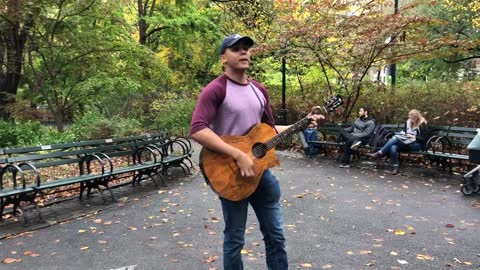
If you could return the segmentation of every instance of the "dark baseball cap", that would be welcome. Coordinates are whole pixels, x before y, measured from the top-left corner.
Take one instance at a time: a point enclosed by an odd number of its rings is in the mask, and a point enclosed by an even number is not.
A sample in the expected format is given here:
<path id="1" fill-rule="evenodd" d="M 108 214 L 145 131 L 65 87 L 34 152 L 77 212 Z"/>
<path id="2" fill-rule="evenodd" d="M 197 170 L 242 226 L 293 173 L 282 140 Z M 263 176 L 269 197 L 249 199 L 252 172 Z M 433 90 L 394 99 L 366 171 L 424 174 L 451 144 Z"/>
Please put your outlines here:
<path id="1" fill-rule="evenodd" d="M 233 46 L 237 43 L 241 41 L 245 42 L 249 47 L 251 47 L 255 44 L 254 43 L 253 39 L 247 36 L 242 36 L 238 34 L 233 34 L 224 38 L 220 48 L 220 53 L 221 55 L 224 54 L 225 50 L 228 48 Z"/>

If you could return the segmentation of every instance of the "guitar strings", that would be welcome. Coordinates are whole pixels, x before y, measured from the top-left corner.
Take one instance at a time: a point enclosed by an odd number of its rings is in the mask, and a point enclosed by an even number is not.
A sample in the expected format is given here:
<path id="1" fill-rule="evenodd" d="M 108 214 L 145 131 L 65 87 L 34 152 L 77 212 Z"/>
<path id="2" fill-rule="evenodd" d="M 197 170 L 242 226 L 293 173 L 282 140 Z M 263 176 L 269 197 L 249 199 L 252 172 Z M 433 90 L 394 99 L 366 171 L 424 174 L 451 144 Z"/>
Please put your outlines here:
<path id="1" fill-rule="evenodd" d="M 271 149 L 280 142 L 284 141 L 291 132 L 301 127 L 305 126 L 311 121 L 308 116 L 294 124 L 289 128 L 283 132 L 275 136 L 266 142 L 253 147 L 252 154 L 256 157 L 260 157 L 264 155 L 267 151 Z M 327 112 L 331 111 L 331 110 L 336 108 L 342 104 L 342 99 L 339 95 L 335 97 L 332 97 L 326 101 L 326 105 L 322 108 Z"/>
<path id="2" fill-rule="evenodd" d="M 293 130 L 297 130 L 298 128 L 306 125 L 306 124 L 311 120 L 306 117 L 305 118 L 294 124 L 289 128 L 283 132 L 275 136 L 269 140 L 262 144 L 255 146 L 252 150 L 252 152 L 255 157 L 259 157 L 263 155 L 269 150 L 273 148 L 274 146 L 283 141 L 287 138 L 287 134 L 293 131 Z"/>

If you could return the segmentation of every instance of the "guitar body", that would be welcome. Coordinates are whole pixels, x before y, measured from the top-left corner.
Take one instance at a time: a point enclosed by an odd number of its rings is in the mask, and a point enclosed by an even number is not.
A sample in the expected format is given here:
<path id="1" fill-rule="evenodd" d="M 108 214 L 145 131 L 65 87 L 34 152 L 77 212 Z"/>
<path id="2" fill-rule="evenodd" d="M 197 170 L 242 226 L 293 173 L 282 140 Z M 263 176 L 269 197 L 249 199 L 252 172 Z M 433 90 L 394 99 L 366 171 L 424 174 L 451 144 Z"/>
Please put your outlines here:
<path id="1" fill-rule="evenodd" d="M 239 201 L 249 197 L 255 191 L 259 184 L 262 175 L 265 170 L 272 167 L 280 165 L 278 158 L 276 156 L 273 148 L 269 150 L 261 157 L 255 157 L 252 152 L 252 147 L 259 143 L 264 143 L 276 135 L 275 131 L 271 126 L 261 123 L 256 125 L 244 136 L 223 136 L 221 137 L 225 142 L 234 147 L 251 156 L 254 161 L 254 169 L 255 175 L 252 177 L 241 177 L 239 169 L 234 159 L 226 155 L 212 151 L 207 148 L 203 148 L 200 154 L 200 168 L 207 182 L 211 187 L 220 197 L 233 201 Z"/>

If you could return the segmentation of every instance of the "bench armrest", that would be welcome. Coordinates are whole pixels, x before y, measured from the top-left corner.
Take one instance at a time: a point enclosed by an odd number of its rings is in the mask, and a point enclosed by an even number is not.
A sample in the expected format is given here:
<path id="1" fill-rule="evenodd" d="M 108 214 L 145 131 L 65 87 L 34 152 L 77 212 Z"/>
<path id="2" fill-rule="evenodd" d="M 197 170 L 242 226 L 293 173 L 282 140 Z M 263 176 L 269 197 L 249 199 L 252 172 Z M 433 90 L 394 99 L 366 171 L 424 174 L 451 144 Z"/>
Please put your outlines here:
<path id="1" fill-rule="evenodd" d="M 427 149 L 427 150 L 431 150 L 434 154 L 440 147 L 441 152 L 445 153 L 450 152 L 451 152 L 452 144 L 451 140 L 448 137 L 444 136 L 433 136 L 428 140 L 426 145 Z"/>
<path id="2" fill-rule="evenodd" d="M 154 144 L 149 144 L 148 147 L 149 147 L 156 152 L 156 156 L 157 154 L 160 158 L 160 163 L 164 162 L 163 161 L 164 152 L 163 149 L 158 146 Z"/>
<path id="3" fill-rule="evenodd" d="M 38 170 L 32 163 L 28 162 L 25 162 L 18 165 L 20 168 L 27 167 L 31 168 L 34 171 L 35 175 L 35 179 L 37 187 L 40 186 L 41 182 L 40 174 Z M 22 184 L 24 189 L 26 188 L 26 183 L 24 180 Z"/>
<path id="4" fill-rule="evenodd" d="M 192 150 L 192 145 L 190 140 L 188 138 L 180 136 L 176 137 L 173 141 L 177 141 L 185 145 L 185 146 L 187 153 L 190 153 L 191 148 Z"/>
<path id="5" fill-rule="evenodd" d="M 23 170 L 18 166 L 16 164 L 10 163 L 1 169 L 0 174 L 0 189 L 3 189 L 3 178 L 4 174 L 7 169 L 12 171 L 12 175 L 13 185 L 14 188 L 17 188 L 17 172 L 21 173 L 20 174 L 21 179 L 22 183 L 22 186 L 26 186 Z"/>
<path id="6" fill-rule="evenodd" d="M 154 162 L 155 163 L 157 163 L 157 158 L 155 154 L 155 151 L 149 146 L 144 146 L 135 150 L 133 155 L 134 159 L 134 163 L 143 164 L 142 155 L 144 152 L 145 151 L 150 152 L 151 156 L 153 156 Z"/>
<path id="7" fill-rule="evenodd" d="M 103 153 L 96 153 L 91 156 L 94 157 L 101 163 L 102 167 L 102 174 L 105 174 L 105 167 L 104 159 L 106 159 L 109 165 L 109 174 L 112 174 L 113 170 L 113 163 L 111 159 L 107 154 Z M 92 159 L 90 159 L 87 164 L 87 170 L 90 174 L 91 170 L 90 166 Z"/>
<path id="8" fill-rule="evenodd" d="M 110 173 L 114 172 L 113 171 L 113 163 L 111 159 L 107 154 L 103 153 L 98 153 L 95 155 L 101 156 L 108 161 L 110 168 Z"/>
<path id="9" fill-rule="evenodd" d="M 181 152 L 180 156 L 181 155 L 188 155 L 188 146 L 183 142 L 179 140 L 171 140 L 164 148 L 164 155 L 167 156 L 171 156 L 180 146 Z"/>

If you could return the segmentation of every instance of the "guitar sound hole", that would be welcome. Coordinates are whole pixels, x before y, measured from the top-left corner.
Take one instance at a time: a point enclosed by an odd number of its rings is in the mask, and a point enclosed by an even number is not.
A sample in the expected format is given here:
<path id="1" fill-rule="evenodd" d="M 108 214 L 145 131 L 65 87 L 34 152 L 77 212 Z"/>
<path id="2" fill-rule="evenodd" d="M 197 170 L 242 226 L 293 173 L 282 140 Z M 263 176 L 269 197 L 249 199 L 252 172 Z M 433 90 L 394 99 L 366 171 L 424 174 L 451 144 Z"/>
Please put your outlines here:
<path id="1" fill-rule="evenodd" d="M 265 144 L 259 143 L 257 143 L 253 145 L 252 149 L 252 153 L 256 158 L 260 158 L 264 157 L 268 149 L 267 148 Z"/>

